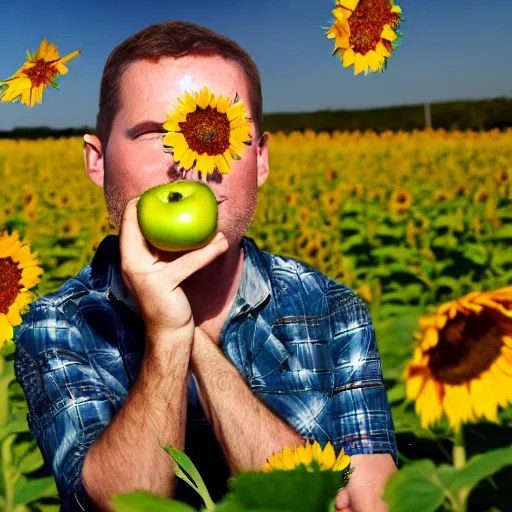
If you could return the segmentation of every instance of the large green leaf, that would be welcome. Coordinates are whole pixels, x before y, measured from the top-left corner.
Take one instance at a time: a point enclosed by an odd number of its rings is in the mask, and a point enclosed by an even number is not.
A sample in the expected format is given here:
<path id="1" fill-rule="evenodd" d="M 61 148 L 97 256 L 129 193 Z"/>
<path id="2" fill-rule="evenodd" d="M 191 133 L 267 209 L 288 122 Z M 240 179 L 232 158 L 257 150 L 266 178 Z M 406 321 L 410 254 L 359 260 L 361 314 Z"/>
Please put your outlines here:
<path id="1" fill-rule="evenodd" d="M 444 492 L 436 473 L 436 468 L 433 462 L 429 460 L 422 460 L 409 464 L 392 476 L 388 481 L 385 488 L 384 499 L 388 502 L 389 506 L 390 512 L 435 512 L 443 502 L 445 497 Z"/>
<path id="2" fill-rule="evenodd" d="M 195 509 L 186 504 L 162 497 L 151 495 L 143 491 L 136 491 L 132 493 L 116 495 L 111 499 L 111 505 L 116 512 L 195 512 Z"/>
<path id="3" fill-rule="evenodd" d="M 16 482 L 14 502 L 15 506 L 28 503 L 46 497 L 53 497 L 58 495 L 58 493 L 53 476 L 28 480 L 26 477 L 22 477 Z"/>
<path id="4" fill-rule="evenodd" d="M 503 468 L 512 464 L 512 444 L 510 446 L 475 455 L 469 460 L 463 468 L 456 470 L 450 466 L 442 466 L 439 472 L 439 476 L 444 486 L 454 494 L 456 494 L 463 489 L 471 490 L 479 481 L 492 475 Z"/>
<path id="5" fill-rule="evenodd" d="M 273 509 L 290 512 L 327 511 L 331 502 L 336 495 L 343 483 L 341 473 L 329 471 L 319 471 L 309 472 L 302 467 L 291 471 L 275 471 L 270 473 L 260 472 L 248 472 L 239 475 L 230 482 L 234 499 L 247 509 Z"/>

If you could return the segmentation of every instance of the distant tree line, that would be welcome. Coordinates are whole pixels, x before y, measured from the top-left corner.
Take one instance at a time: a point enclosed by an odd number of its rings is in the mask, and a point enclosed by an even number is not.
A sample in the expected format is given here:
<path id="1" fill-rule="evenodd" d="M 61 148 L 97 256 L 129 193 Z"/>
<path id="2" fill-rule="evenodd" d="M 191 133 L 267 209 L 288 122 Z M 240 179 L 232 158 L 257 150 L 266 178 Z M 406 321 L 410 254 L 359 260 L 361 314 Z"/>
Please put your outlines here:
<path id="1" fill-rule="evenodd" d="M 363 110 L 330 110 L 301 113 L 269 113 L 264 115 L 263 130 L 273 132 L 281 131 L 287 133 L 294 131 L 312 130 L 318 132 L 324 131 L 331 133 L 336 130 L 342 131 L 371 130 L 379 133 L 387 130 L 396 131 L 401 130 L 408 131 L 425 128 L 425 105 L 402 106 Z M 430 117 L 433 129 L 442 128 L 449 130 L 480 130 L 501 129 L 512 126 L 512 98 L 498 98 L 488 100 L 458 101 L 430 104 Z M 85 133 L 94 133 L 94 127 L 85 127 L 57 129 L 46 127 L 18 127 L 8 131 L 0 131 L 0 138 L 29 139 L 81 136 Z"/>

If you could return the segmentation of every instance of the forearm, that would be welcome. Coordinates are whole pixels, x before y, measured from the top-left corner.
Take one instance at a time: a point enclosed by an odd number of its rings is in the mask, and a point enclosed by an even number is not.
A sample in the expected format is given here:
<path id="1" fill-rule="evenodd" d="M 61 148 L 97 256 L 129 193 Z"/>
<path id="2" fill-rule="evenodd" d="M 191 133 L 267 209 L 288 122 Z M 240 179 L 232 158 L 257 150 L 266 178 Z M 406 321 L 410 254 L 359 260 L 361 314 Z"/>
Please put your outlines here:
<path id="1" fill-rule="evenodd" d="M 200 399 L 232 472 L 262 469 L 269 457 L 287 446 L 295 447 L 304 443 L 302 437 L 290 426 L 271 412 L 251 391 L 236 368 L 229 362 L 220 350 L 202 330 L 196 327 L 191 359 L 191 367 L 200 387 Z"/>
<path id="2" fill-rule="evenodd" d="M 155 495 L 170 497 L 174 495 L 176 484 L 172 459 L 160 446 L 169 445 L 183 450 L 186 424 L 187 381 L 190 353 L 190 342 L 182 343 L 176 334 L 158 333 L 150 343 L 146 339 L 146 352 L 142 361 L 139 375 L 120 411 L 87 452 L 82 470 L 82 477 L 88 493 L 93 501 L 103 510 L 114 511 L 108 503 L 113 495 L 142 490 Z M 161 350 L 151 349 L 151 345 L 165 347 Z"/>

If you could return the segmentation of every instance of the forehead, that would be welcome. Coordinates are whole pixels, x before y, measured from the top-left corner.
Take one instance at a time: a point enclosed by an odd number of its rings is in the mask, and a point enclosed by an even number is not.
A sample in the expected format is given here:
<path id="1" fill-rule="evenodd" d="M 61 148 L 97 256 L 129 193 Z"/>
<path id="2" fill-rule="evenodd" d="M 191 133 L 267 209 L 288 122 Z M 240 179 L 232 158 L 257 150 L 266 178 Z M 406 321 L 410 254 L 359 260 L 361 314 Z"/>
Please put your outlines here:
<path id="1" fill-rule="evenodd" d="M 213 94 L 226 96 L 232 100 L 237 92 L 250 111 L 248 84 L 242 68 L 234 61 L 225 59 L 220 56 L 186 56 L 181 58 L 167 57 L 161 58 L 158 62 L 145 60 L 137 61 L 130 64 L 121 77 L 120 86 L 120 102 L 118 114 L 128 122 L 132 122 L 145 118 L 164 122 L 167 116 L 178 103 L 178 98 L 182 97 L 187 90 L 190 94 L 207 86 Z"/>

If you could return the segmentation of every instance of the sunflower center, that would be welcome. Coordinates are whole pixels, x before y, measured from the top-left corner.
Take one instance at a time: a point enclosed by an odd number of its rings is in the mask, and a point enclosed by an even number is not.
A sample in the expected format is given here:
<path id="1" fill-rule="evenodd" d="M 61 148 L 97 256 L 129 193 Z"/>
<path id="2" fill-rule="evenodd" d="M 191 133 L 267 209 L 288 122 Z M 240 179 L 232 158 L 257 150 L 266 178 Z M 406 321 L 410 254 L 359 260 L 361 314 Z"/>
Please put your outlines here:
<path id="1" fill-rule="evenodd" d="M 9 308 L 14 302 L 22 286 L 20 282 L 22 277 L 22 272 L 10 256 L 6 258 L 0 258 L 0 313 L 7 314 Z"/>
<path id="2" fill-rule="evenodd" d="M 484 311 L 478 316 L 474 315 L 467 317 L 460 315 L 447 323 L 445 327 L 439 332 L 439 344 L 429 351 L 430 359 L 429 366 L 437 380 L 453 385 L 463 384 L 475 378 L 488 369 L 500 355 L 503 343 L 501 338 L 502 334 L 490 314 Z"/>
<path id="3" fill-rule="evenodd" d="M 198 107 L 195 111 L 188 114 L 186 122 L 180 122 L 179 125 L 189 147 L 197 153 L 201 154 L 205 153 L 211 156 L 222 154 L 229 148 L 230 142 L 230 123 L 225 113 L 222 113 L 208 106 L 204 109 Z"/>
<path id="4" fill-rule="evenodd" d="M 22 72 L 32 81 L 33 87 L 37 87 L 41 85 L 50 83 L 51 79 L 57 74 L 57 70 L 55 66 L 55 61 L 47 61 L 43 59 L 38 59 L 33 67 L 25 70 Z"/>
<path id="5" fill-rule="evenodd" d="M 371 50 L 375 50 L 378 42 L 381 41 L 381 35 L 385 25 L 389 25 L 393 28 L 399 25 L 400 19 L 399 14 L 391 12 L 392 6 L 390 0 L 368 0 L 364 1 L 360 1 L 353 13 L 348 20 L 350 28 L 350 42 L 355 52 L 364 55 Z M 390 42 L 386 40 L 382 41 L 387 50 L 390 52 L 392 47 Z"/>

